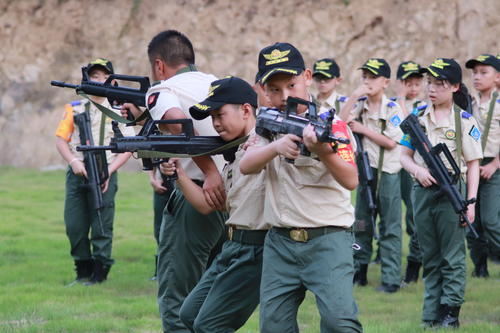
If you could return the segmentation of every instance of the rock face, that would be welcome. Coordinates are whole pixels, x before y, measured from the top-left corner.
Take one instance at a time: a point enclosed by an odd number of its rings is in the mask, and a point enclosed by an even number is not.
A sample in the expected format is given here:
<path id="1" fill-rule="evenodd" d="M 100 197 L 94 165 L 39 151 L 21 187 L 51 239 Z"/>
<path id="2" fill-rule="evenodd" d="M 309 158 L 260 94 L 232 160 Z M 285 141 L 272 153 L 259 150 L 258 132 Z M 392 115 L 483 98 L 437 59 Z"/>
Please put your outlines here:
<path id="1" fill-rule="evenodd" d="M 116 73 L 135 75 L 149 75 L 149 66 L 146 52 L 147 44 L 156 33 L 166 29 L 176 29 L 185 33 L 195 45 L 197 64 L 201 70 L 223 76 L 231 74 L 253 81 L 257 66 L 257 56 L 260 49 L 277 41 L 287 41 L 298 47 L 309 66 L 316 59 L 329 56 L 337 59 L 345 80 L 339 90 L 348 93 L 358 82 L 359 73 L 355 70 L 369 57 L 384 57 L 393 66 L 393 73 L 400 61 L 412 59 L 427 66 L 437 56 L 457 58 L 462 65 L 469 58 L 485 52 L 497 54 L 499 50 L 498 40 L 500 1 L 486 0 L 469 1 L 463 0 L 436 1 L 432 0 L 319 0 L 315 1 L 293 0 L 284 1 L 272 0 L 178 0 L 174 1 L 152 0 L 84 0 L 2 0 L 0 4 L 0 121 L 0 165 L 39 167 L 62 163 L 54 145 L 54 132 L 63 111 L 63 104 L 76 98 L 74 91 L 51 87 L 49 82 L 54 79 L 77 83 L 81 78 L 80 67 L 93 58 L 104 57 L 113 60 Z M 468 83 L 468 72 L 464 71 L 465 77 Z"/>

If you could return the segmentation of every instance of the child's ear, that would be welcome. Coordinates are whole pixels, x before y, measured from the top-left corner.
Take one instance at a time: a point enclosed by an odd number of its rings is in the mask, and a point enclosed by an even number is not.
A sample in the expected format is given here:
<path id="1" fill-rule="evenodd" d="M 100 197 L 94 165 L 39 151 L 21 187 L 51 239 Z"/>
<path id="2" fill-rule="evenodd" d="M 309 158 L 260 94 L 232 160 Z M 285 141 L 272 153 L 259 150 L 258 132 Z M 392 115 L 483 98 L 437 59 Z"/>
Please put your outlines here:
<path id="1" fill-rule="evenodd" d="M 337 80 L 337 84 L 339 84 L 343 81 L 343 77 L 339 77 L 335 80 Z"/>
<path id="2" fill-rule="evenodd" d="M 388 87 L 390 83 L 390 79 L 389 78 L 385 78 L 384 83 L 384 89 Z"/>
<path id="3" fill-rule="evenodd" d="M 312 79 L 312 73 L 310 69 L 308 68 L 306 68 L 303 73 L 305 81 L 305 83 L 307 87 L 311 86 L 313 80 Z"/>
<path id="4" fill-rule="evenodd" d="M 252 106 L 248 103 L 246 103 L 241 105 L 241 109 L 243 113 L 243 119 L 245 120 L 249 118 L 253 115 L 253 111 Z"/>

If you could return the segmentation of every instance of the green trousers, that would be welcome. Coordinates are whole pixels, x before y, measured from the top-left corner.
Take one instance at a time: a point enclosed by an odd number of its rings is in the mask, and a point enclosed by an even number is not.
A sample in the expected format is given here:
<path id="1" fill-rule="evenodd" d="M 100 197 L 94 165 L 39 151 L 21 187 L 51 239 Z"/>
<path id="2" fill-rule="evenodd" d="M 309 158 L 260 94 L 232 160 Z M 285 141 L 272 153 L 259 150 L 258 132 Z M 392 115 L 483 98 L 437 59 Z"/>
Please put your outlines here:
<path id="1" fill-rule="evenodd" d="M 442 196 L 437 197 L 437 187 L 423 188 L 418 184 L 414 184 L 412 195 L 414 207 L 414 216 L 416 223 L 418 238 L 422 255 L 424 288 L 425 286 L 422 320 L 427 321 L 438 320 L 440 304 L 456 307 L 463 305 L 466 281 L 465 242 L 465 229 L 459 225 L 459 217 L 454 211 L 448 199 Z"/>
<path id="2" fill-rule="evenodd" d="M 204 332 L 208 333 L 219 332 L 233 332 L 242 327 L 253 312 L 259 303 L 259 291 L 261 279 L 263 252 L 263 245 L 250 245 L 232 241 L 226 241 L 223 246 L 222 251 L 203 275 L 201 279 L 185 300 L 181 308 L 180 315 L 181 319 L 190 330 L 197 333 Z"/>
<path id="3" fill-rule="evenodd" d="M 108 266 L 112 265 L 115 261 L 111 258 L 113 231 L 113 226 L 115 206 L 114 201 L 117 190 L 117 174 L 116 172 L 111 175 L 107 192 L 103 193 L 103 200 L 105 207 L 100 210 L 101 220 L 100 222 L 96 210 L 92 208 L 92 198 L 89 191 L 84 187 L 85 183 L 84 177 L 75 175 L 69 167 L 66 174 L 64 213 L 64 218 L 66 229 L 66 233 L 70 242 L 70 253 L 74 260 L 84 260 L 95 259 Z"/>
<path id="4" fill-rule="evenodd" d="M 411 195 L 413 184 L 413 180 L 409 173 L 405 170 L 403 168 L 400 172 L 401 180 L 401 195 L 402 199 L 405 204 L 406 208 L 405 218 L 406 226 L 406 232 L 409 237 L 409 245 L 408 243 L 409 250 L 407 260 L 420 263 L 422 259 L 418 242 L 418 238 L 416 234 L 416 229 L 414 220 L 413 215 L 413 207 L 411 199 Z"/>
<path id="5" fill-rule="evenodd" d="M 401 198 L 400 173 L 392 174 L 383 172 L 380 178 L 380 182 L 378 186 L 377 211 L 379 216 L 379 242 L 382 274 L 381 277 L 382 283 L 394 285 L 399 285 L 401 281 L 402 232 L 401 221 Z M 363 189 L 358 191 L 356 201 L 355 214 L 356 218 L 355 231 L 356 243 L 362 248 L 355 252 L 354 256 L 356 267 L 360 264 L 369 264 L 372 254 L 373 228 L 370 217 L 370 211 L 364 196 Z M 372 168 L 375 175 L 376 169 Z"/>
<path id="6" fill-rule="evenodd" d="M 278 233 L 272 228 L 267 234 L 264 246 L 264 257 L 262 273 L 260 297 L 260 333 L 267 333 L 285 332 L 290 333 L 299 332 L 297 321 L 297 311 L 305 296 L 307 289 L 315 295 L 317 305 L 321 318 L 321 332 L 337 333 L 342 332 L 362 332 L 362 327 L 357 318 L 357 308 L 353 295 L 353 265 L 352 252 L 353 236 L 350 231 L 342 231 L 330 233 L 310 240 L 306 242 L 297 242 Z"/>
<path id="7" fill-rule="evenodd" d="M 185 298 L 195 286 L 205 271 L 210 252 L 223 235 L 226 214 L 217 211 L 207 215 L 200 214 L 185 198 L 180 190 L 175 188 L 164 210 L 163 219 L 160 230 L 160 242 L 158 252 L 158 270 L 157 274 L 158 288 L 158 303 L 164 331 L 169 333 L 176 332 L 190 332 L 188 328 L 182 323 L 179 317 L 180 308 Z"/>
<path id="8" fill-rule="evenodd" d="M 497 170 L 492 177 L 487 181 L 481 178 L 479 186 L 476 207 L 476 217 L 473 225 L 480 237 L 477 239 L 469 233 L 467 235 L 468 246 L 470 250 L 470 255 L 473 262 L 477 265 L 479 258 L 490 254 L 500 256 L 500 205 L 497 203 L 500 196 L 500 170 Z M 482 164 L 492 161 L 491 159 L 485 159 Z"/>
<path id="9" fill-rule="evenodd" d="M 158 246 L 159 243 L 160 233 L 161 224 L 163 219 L 163 212 L 172 191 L 168 191 L 160 195 L 159 193 L 153 192 L 153 199 L 154 221 L 154 236 Z"/>

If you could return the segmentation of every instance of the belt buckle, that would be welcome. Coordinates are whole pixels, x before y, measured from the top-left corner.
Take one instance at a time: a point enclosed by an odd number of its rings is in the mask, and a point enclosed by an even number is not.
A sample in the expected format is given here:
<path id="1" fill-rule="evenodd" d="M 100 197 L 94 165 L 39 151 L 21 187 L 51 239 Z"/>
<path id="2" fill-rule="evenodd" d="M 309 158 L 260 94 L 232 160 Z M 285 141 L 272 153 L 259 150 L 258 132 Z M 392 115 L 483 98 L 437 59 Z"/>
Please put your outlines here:
<path id="1" fill-rule="evenodd" d="M 231 226 L 229 226 L 228 231 L 228 240 L 232 240 L 233 238 L 233 227 Z"/>
<path id="2" fill-rule="evenodd" d="M 295 241 L 298 242 L 307 242 L 308 240 L 308 235 L 307 230 L 303 229 L 294 229 L 290 230 L 290 238 Z"/>

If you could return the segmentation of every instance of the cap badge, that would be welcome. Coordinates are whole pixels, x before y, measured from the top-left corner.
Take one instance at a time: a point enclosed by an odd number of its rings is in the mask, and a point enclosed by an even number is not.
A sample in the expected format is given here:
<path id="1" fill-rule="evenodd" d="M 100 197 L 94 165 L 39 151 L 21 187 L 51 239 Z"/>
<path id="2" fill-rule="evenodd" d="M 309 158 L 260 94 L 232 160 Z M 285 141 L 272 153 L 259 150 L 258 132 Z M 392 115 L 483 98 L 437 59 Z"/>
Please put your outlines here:
<path id="1" fill-rule="evenodd" d="M 330 66 L 333 64 L 330 62 L 322 61 L 315 63 L 315 69 L 318 70 L 330 70 Z"/>
<path id="2" fill-rule="evenodd" d="M 489 56 L 487 55 L 480 55 L 475 59 L 480 62 L 484 62 L 485 60 L 489 58 Z"/>
<path id="3" fill-rule="evenodd" d="M 104 67 L 106 67 L 108 63 L 108 61 L 104 59 L 100 58 L 97 59 L 89 63 L 92 65 L 100 65 Z"/>
<path id="4" fill-rule="evenodd" d="M 445 132 L 445 137 L 450 140 L 451 140 L 455 139 L 456 135 L 456 132 L 454 130 L 450 129 Z"/>
<path id="5" fill-rule="evenodd" d="M 443 62 L 443 59 L 439 58 L 440 59 L 436 59 L 431 65 L 431 67 L 435 67 L 440 69 L 444 69 L 445 66 L 449 66 L 451 64 Z"/>
<path id="6" fill-rule="evenodd" d="M 418 65 L 415 63 L 409 63 L 401 65 L 403 66 L 405 72 L 414 71 L 418 71 Z"/>
<path id="7" fill-rule="evenodd" d="M 198 104 L 196 104 L 193 106 L 203 111 L 205 111 L 209 109 L 210 107 L 210 106 L 197 103 Z"/>
<path id="8" fill-rule="evenodd" d="M 208 94 L 207 98 L 208 97 L 210 97 L 214 95 L 215 88 L 216 90 L 219 86 L 220 88 L 220 85 L 215 85 L 217 86 L 210 86 Z"/>
<path id="9" fill-rule="evenodd" d="M 385 65 L 381 62 L 380 62 L 376 59 L 369 59 L 366 64 L 367 66 L 372 67 L 378 69 L 383 65 Z"/>
<path id="10" fill-rule="evenodd" d="M 264 58 L 268 60 L 265 64 L 267 66 L 272 65 L 274 64 L 288 61 L 289 59 L 290 58 L 286 57 L 290 52 L 292 50 L 281 51 L 277 49 L 275 49 L 269 54 L 263 54 Z"/>

